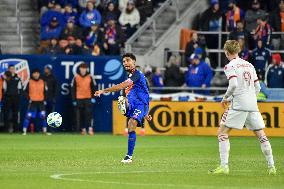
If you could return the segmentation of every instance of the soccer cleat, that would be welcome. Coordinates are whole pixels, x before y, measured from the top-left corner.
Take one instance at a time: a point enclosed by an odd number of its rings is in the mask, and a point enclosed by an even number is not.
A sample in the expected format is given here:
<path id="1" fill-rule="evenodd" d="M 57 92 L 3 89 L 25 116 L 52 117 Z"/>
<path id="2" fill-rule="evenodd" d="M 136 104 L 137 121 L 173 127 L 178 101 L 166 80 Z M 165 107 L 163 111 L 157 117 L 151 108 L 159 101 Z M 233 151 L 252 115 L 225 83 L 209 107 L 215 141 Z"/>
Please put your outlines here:
<path id="1" fill-rule="evenodd" d="M 221 166 L 217 167 L 217 168 L 213 170 L 209 170 L 208 173 L 209 174 L 229 174 L 229 168 L 228 167 L 226 168 L 222 167 L 224 166 Z"/>
<path id="2" fill-rule="evenodd" d="M 273 167 L 269 167 L 268 170 L 268 174 L 271 175 L 276 175 L 277 170 L 276 170 L 275 166 L 271 166 Z"/>
<path id="3" fill-rule="evenodd" d="M 125 164 L 132 163 L 132 156 L 126 155 L 125 158 L 120 162 Z"/>
<path id="4" fill-rule="evenodd" d="M 119 96 L 118 99 L 118 108 L 123 115 L 126 114 L 126 102 L 125 97 L 121 96 Z"/>
<path id="5" fill-rule="evenodd" d="M 22 135 L 25 136 L 28 134 L 25 132 L 23 132 Z"/>

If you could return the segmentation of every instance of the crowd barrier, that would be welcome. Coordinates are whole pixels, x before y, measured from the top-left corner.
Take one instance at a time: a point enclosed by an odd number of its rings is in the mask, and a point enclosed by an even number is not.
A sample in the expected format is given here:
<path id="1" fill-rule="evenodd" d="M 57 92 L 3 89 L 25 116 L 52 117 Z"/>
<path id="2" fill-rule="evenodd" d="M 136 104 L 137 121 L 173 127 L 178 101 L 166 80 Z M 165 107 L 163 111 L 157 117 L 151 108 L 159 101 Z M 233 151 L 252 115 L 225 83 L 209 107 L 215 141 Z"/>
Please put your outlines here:
<path id="1" fill-rule="evenodd" d="M 145 121 L 145 131 L 146 135 L 216 135 L 221 117 L 224 111 L 219 102 L 182 102 L 160 101 L 150 102 L 150 108 L 149 113 L 154 119 L 150 122 Z M 266 125 L 265 133 L 266 132 L 268 136 L 284 136 L 284 102 L 261 102 L 263 103 L 258 103 L 260 111 L 262 115 Z M 113 134 L 123 134 L 126 124 L 126 118 L 119 112 L 116 100 L 113 103 Z M 237 130 L 232 131 L 231 135 L 236 136 L 251 136 L 254 134 L 246 129 L 241 131 Z"/>
<path id="2" fill-rule="evenodd" d="M 50 64 L 53 68 L 53 72 L 58 82 L 58 91 L 56 101 L 56 106 L 55 111 L 59 112 L 63 117 L 63 125 L 59 128 L 64 131 L 69 131 L 75 122 L 74 112 L 74 108 L 72 105 L 70 90 L 70 85 L 73 77 L 77 70 L 79 65 L 83 62 L 86 62 L 89 66 L 89 71 L 95 78 L 99 90 L 100 89 L 105 88 L 121 82 L 127 77 L 121 62 L 120 57 L 108 57 L 80 56 L 58 56 L 36 55 L 0 55 L 0 74 L 3 74 L 11 64 L 15 65 L 16 71 L 24 84 L 30 79 L 30 71 L 32 71 L 35 67 L 43 71 L 44 65 Z M 98 100 L 94 105 L 94 124 L 95 131 L 104 132 L 112 132 L 112 100 L 117 99 L 120 93 L 110 93 L 96 99 Z M 22 121 L 26 110 L 27 102 L 24 98 L 22 98 L 21 109 L 21 119 Z"/>

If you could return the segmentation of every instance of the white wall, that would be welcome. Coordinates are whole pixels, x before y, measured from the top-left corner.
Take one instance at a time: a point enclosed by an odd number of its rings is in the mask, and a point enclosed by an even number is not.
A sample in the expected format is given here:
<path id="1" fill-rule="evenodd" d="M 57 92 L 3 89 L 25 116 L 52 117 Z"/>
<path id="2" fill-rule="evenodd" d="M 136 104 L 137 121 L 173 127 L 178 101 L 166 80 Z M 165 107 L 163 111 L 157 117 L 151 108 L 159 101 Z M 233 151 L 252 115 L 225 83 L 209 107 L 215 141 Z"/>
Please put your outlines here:
<path id="1" fill-rule="evenodd" d="M 182 17 L 180 22 L 171 26 L 170 28 L 159 41 L 155 50 L 149 52 L 142 56 L 137 56 L 137 61 L 138 65 L 142 66 L 142 67 L 146 65 L 158 66 L 159 67 L 163 66 L 164 56 L 164 50 L 165 48 L 169 48 L 173 50 L 178 50 L 179 48 L 180 34 L 180 30 L 183 28 L 191 28 L 191 23 L 198 13 L 202 13 L 204 11 L 208 8 L 208 1 L 206 0 L 195 0 L 194 4 L 192 4 L 192 8 L 186 11 Z"/>

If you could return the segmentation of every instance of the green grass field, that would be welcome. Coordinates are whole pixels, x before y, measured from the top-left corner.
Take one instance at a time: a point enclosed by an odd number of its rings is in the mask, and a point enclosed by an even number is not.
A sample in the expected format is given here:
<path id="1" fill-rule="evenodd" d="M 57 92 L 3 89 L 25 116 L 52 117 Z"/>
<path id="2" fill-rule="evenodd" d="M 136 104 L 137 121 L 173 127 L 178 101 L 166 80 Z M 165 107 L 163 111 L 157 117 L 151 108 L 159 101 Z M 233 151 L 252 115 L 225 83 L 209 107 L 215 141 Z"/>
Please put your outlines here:
<path id="1" fill-rule="evenodd" d="M 266 163 L 260 149 L 258 141 L 254 138 L 248 137 L 231 137 L 230 175 L 220 175 L 214 176 L 206 174 L 208 170 L 218 165 L 218 145 L 216 137 L 197 137 L 181 136 L 155 137 L 151 136 L 138 137 L 133 164 L 123 166 L 120 161 L 126 153 L 127 138 L 122 136 L 100 135 L 93 136 L 67 135 L 60 135 L 56 134 L 51 136 L 33 135 L 24 136 L 18 135 L 0 135 L 0 189 L 37 189 L 42 188 L 67 189 L 84 189 L 88 188 L 97 189 L 123 189 L 130 188 L 141 189 L 148 188 L 159 189 L 196 188 L 200 189 L 205 188 L 213 189 L 218 188 L 234 189 L 243 188 L 265 189 L 270 188 L 284 188 L 284 138 L 270 138 L 278 171 L 277 176 L 268 176 L 266 170 Z"/>

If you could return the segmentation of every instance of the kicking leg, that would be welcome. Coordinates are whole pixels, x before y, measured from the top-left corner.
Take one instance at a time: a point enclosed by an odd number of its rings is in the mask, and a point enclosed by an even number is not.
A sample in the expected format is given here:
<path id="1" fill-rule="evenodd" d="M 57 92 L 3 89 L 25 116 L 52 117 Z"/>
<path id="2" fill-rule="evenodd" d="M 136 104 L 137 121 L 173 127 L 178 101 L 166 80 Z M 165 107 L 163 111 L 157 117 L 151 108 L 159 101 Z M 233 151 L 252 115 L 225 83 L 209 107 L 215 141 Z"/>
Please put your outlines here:
<path id="1" fill-rule="evenodd" d="M 128 132 L 129 130 L 128 137 L 128 152 L 126 156 L 121 162 L 124 163 L 131 163 L 132 161 L 132 157 L 135 146 L 136 140 L 136 132 L 135 132 L 137 125 L 138 124 L 136 120 L 132 118 L 130 118 L 128 122 Z"/>
<path id="2" fill-rule="evenodd" d="M 268 165 L 268 173 L 271 174 L 276 174 L 276 169 L 274 165 L 274 163 L 272 151 L 271 145 L 267 137 L 266 136 L 265 132 L 261 129 L 261 130 L 254 131 L 255 134 L 258 138 L 260 142 L 261 148 L 262 151 L 267 161 Z"/>

